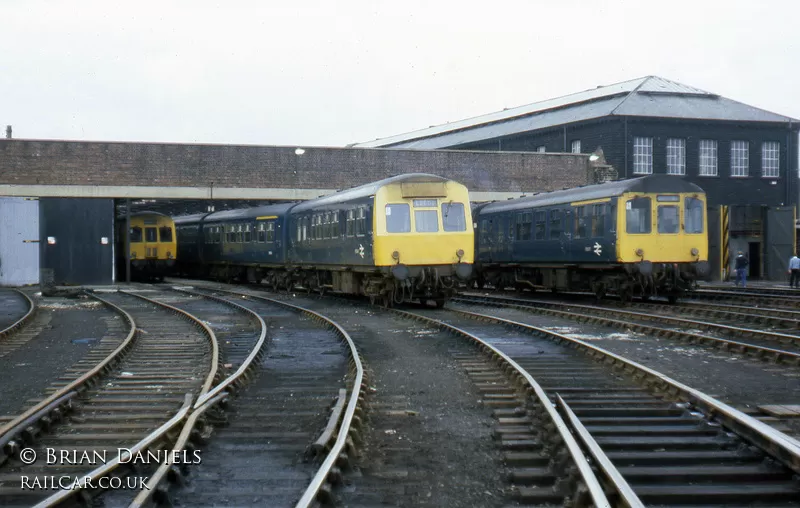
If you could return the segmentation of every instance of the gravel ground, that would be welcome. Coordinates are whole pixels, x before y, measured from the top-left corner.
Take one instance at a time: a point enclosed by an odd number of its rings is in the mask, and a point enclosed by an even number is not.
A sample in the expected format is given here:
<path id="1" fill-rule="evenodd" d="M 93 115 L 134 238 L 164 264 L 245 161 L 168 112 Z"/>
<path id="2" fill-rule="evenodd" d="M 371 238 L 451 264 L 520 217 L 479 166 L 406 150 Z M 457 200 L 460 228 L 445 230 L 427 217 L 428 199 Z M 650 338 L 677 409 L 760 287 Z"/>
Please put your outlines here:
<path id="1" fill-rule="evenodd" d="M 15 415 L 31 405 L 30 399 L 41 398 L 45 393 L 45 389 L 100 341 L 108 329 L 105 320 L 118 318 L 115 313 L 95 301 L 83 299 L 44 298 L 37 301 L 39 307 L 37 319 L 41 319 L 47 324 L 35 335 L 19 348 L 0 358 L 0 415 Z"/>
<path id="2" fill-rule="evenodd" d="M 452 352 L 469 350 L 465 344 L 450 336 L 382 311 L 355 304 L 296 297 L 292 302 L 315 310 L 335 320 L 350 333 L 370 371 L 371 392 L 368 396 L 368 427 L 356 474 L 348 474 L 349 485 L 340 493 L 344 506 L 392 506 L 480 507 L 502 506 L 510 503 L 504 492 L 506 485 L 500 452 L 492 438 L 493 419 L 490 410 L 479 403 L 481 396 L 462 369 L 453 359 Z"/>
<path id="3" fill-rule="evenodd" d="M 733 406 L 751 408 L 766 404 L 797 404 L 800 400 L 800 371 L 796 368 L 743 358 L 739 355 L 725 352 L 705 346 L 684 344 L 676 340 L 629 332 L 622 332 L 618 329 L 576 322 L 556 317 L 536 315 L 521 310 L 494 308 L 470 305 L 450 304 L 452 308 L 461 309 L 493 315 L 541 327 L 585 341 L 658 371 L 682 383 L 713 396 Z"/>

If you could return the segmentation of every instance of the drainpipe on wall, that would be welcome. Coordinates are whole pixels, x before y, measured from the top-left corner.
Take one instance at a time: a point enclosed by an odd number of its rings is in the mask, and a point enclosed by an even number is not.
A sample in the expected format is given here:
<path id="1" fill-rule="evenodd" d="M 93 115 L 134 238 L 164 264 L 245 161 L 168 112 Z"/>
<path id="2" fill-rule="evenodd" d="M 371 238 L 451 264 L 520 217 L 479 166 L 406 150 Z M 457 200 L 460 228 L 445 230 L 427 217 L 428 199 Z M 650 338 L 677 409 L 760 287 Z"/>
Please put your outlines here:
<path id="1" fill-rule="evenodd" d="M 565 125 L 563 128 L 563 149 L 562 151 L 566 153 L 567 151 L 567 129 Z"/>
<path id="2" fill-rule="evenodd" d="M 624 117 L 624 139 L 623 143 L 624 147 L 624 165 L 625 171 L 624 169 L 625 178 L 629 177 L 628 176 L 628 121 L 627 117 Z"/>

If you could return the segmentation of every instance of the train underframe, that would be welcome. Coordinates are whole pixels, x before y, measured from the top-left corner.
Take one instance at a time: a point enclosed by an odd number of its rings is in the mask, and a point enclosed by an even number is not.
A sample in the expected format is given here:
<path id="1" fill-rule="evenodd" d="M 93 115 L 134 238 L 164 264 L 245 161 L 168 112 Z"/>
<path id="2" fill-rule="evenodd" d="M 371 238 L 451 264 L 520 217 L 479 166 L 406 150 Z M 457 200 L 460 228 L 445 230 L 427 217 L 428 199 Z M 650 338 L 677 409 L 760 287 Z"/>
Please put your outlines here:
<path id="1" fill-rule="evenodd" d="M 479 266 L 474 281 L 478 288 L 483 288 L 487 283 L 496 288 L 514 287 L 518 290 L 583 291 L 594 293 L 599 300 L 610 294 L 616 295 L 624 301 L 629 301 L 636 296 L 646 300 L 652 297 L 665 297 L 672 303 L 694 291 L 697 285 L 697 280 L 705 277 L 709 271 L 707 262 L 681 263 L 654 263 L 645 262 L 594 266 L 575 265 L 571 266 L 491 265 Z"/>
<path id="2" fill-rule="evenodd" d="M 147 258 L 143 259 L 131 259 L 131 275 L 132 279 L 150 281 L 150 280 L 163 281 L 165 276 L 173 272 L 175 265 L 175 259 L 158 259 Z M 119 265 L 123 277 L 119 280 L 124 280 L 125 266 L 124 257 Z"/>
<path id="3" fill-rule="evenodd" d="M 298 288 L 322 294 L 328 291 L 369 297 L 372 303 L 380 303 L 386 307 L 417 301 L 424 302 L 431 301 L 439 308 L 455 294 L 460 282 L 468 281 L 473 265 L 460 263 L 455 265 L 415 266 L 396 265 L 389 267 L 327 267 L 309 266 L 277 267 L 258 265 L 215 264 L 203 275 L 220 280 L 256 283 L 264 284 L 276 291 L 283 290 L 289 291 Z"/>

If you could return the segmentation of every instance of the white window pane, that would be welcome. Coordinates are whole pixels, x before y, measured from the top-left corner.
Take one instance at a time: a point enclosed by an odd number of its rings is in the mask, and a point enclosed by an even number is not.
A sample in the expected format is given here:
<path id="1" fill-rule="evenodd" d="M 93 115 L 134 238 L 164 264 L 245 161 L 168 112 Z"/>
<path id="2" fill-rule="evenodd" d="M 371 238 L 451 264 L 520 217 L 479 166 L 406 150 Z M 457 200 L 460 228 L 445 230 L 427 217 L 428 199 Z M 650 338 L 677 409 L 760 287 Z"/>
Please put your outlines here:
<path id="1" fill-rule="evenodd" d="M 652 138 L 640 137 L 634 137 L 633 148 L 633 174 L 652 174 Z"/>
<path id="2" fill-rule="evenodd" d="M 685 175 L 685 139 L 667 139 L 667 174 L 674 175 Z"/>
<path id="3" fill-rule="evenodd" d="M 770 177 L 772 178 L 779 177 L 779 161 L 780 143 L 776 142 L 764 142 L 762 145 L 762 177 Z"/>

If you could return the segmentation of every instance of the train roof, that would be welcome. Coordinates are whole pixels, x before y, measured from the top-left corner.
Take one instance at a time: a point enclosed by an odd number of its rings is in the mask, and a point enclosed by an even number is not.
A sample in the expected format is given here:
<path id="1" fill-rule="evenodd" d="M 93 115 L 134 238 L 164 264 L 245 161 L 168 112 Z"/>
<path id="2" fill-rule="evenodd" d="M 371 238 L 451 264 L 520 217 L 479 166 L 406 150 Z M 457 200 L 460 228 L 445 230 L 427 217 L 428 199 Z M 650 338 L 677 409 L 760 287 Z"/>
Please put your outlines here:
<path id="1" fill-rule="evenodd" d="M 679 177 L 672 175 L 651 175 L 643 177 L 615 181 L 539 194 L 500 202 L 489 203 L 481 209 L 480 213 L 492 213 L 526 208 L 534 206 L 545 206 L 607 198 L 621 195 L 628 192 L 659 193 L 685 193 L 690 192 L 703 193 L 702 188 Z"/>
<path id="2" fill-rule="evenodd" d="M 284 215 L 298 203 L 282 203 L 280 204 L 266 205 L 255 207 L 221 211 L 211 213 L 204 218 L 203 222 L 229 221 L 233 220 L 248 219 L 264 216 L 279 216 Z"/>
<path id="3" fill-rule="evenodd" d="M 152 211 L 136 211 L 138 212 L 131 213 L 130 216 L 132 218 L 137 217 L 150 216 L 154 216 L 169 217 L 168 215 L 160 212 Z"/>
<path id="4" fill-rule="evenodd" d="M 204 217 L 210 214 L 210 212 L 202 212 L 204 213 L 195 214 L 173 217 L 173 220 L 176 225 L 188 224 L 197 223 L 201 222 Z"/>
<path id="5" fill-rule="evenodd" d="M 342 191 L 319 198 L 306 201 L 298 205 L 292 212 L 300 212 L 314 209 L 318 207 L 345 202 L 373 195 L 381 188 L 387 185 L 403 182 L 445 182 L 451 179 L 436 175 L 421 173 L 410 173 L 395 176 Z"/>

